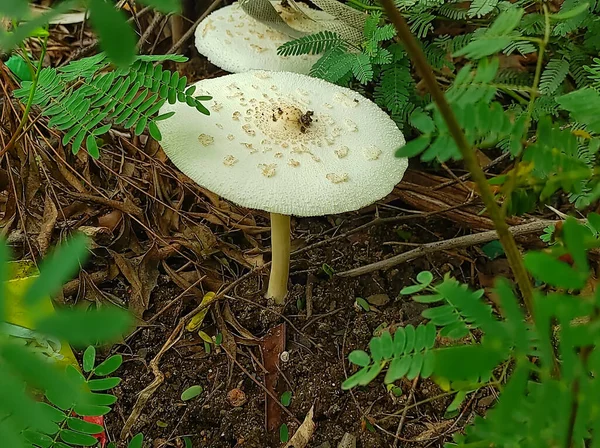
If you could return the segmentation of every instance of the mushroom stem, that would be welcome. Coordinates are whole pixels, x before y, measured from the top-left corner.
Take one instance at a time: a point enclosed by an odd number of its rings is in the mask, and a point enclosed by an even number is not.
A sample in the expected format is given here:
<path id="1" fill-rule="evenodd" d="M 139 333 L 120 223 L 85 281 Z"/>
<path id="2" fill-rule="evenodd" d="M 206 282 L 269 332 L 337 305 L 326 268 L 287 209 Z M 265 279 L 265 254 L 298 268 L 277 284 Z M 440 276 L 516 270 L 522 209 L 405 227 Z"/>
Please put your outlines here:
<path id="1" fill-rule="evenodd" d="M 267 298 L 272 298 L 276 304 L 280 305 L 284 303 L 285 296 L 287 295 L 287 287 L 289 274 L 290 254 L 290 249 L 291 245 L 290 238 L 290 216 L 275 213 L 271 213 L 271 248 L 272 256 L 270 277 L 267 294 Z"/>

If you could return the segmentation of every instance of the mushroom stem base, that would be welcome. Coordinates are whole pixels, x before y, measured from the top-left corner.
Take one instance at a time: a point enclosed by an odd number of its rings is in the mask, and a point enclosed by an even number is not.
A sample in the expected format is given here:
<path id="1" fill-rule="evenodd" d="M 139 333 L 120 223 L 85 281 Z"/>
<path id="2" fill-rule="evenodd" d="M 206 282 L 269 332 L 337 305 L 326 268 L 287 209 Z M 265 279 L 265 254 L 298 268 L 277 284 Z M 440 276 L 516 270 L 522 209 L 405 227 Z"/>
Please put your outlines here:
<path id="1" fill-rule="evenodd" d="M 291 243 L 290 238 L 290 216 L 275 213 L 271 213 L 271 246 L 272 256 L 271 269 L 267 297 L 273 299 L 276 304 L 283 304 L 288 291 L 287 288 L 289 273 Z"/>

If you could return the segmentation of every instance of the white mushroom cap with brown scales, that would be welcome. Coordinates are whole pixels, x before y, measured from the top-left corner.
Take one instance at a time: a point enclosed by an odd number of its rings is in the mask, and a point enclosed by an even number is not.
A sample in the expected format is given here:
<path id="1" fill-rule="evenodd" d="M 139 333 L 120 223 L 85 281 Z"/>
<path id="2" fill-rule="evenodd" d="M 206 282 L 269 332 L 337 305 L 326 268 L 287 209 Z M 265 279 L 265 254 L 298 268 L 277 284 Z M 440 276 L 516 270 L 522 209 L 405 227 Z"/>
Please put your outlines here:
<path id="1" fill-rule="evenodd" d="M 268 295 L 282 304 L 287 291 L 290 250 L 289 216 L 319 216 L 353 211 L 373 203 L 389 194 L 402 178 L 408 165 L 407 158 L 395 158 L 395 150 L 405 144 L 404 136 L 391 118 L 375 104 L 354 91 L 306 75 L 284 72 L 254 71 L 198 81 L 195 93 L 214 97 L 209 106 L 211 113 L 209 117 L 182 103 L 166 104 L 159 113 L 175 112 L 174 116 L 158 123 L 162 136 L 161 144 L 166 154 L 181 171 L 203 187 L 241 206 L 271 212 L 273 262 Z"/>
<path id="2" fill-rule="evenodd" d="M 237 2 L 231 5 L 218 9 L 205 18 L 198 26 L 195 32 L 196 46 L 199 52 L 208 58 L 211 63 L 231 73 L 238 73 L 256 69 L 260 70 L 287 71 L 307 74 L 315 62 L 319 59 L 319 55 L 279 56 L 276 49 L 293 38 L 267 26 L 248 15 Z M 278 2 L 271 2 L 282 18 L 291 28 L 302 33 L 311 33 L 322 31 L 317 21 L 331 20 L 332 16 L 324 12 L 312 9 L 302 3 L 297 3 L 304 14 L 316 20 L 312 20 L 292 9 L 285 8 Z"/>
<path id="3" fill-rule="evenodd" d="M 176 112 L 172 118 L 157 123 L 163 136 L 161 143 L 166 153 L 176 166 L 200 185 L 241 206 L 277 213 L 300 216 L 319 216 L 357 210 L 386 196 L 402 178 L 407 166 L 407 159 L 395 158 L 394 151 L 405 143 L 403 135 L 391 118 L 375 104 L 354 91 L 311 77 L 294 73 L 254 71 L 198 81 L 195 94 L 211 95 L 214 99 L 207 104 L 212 114 L 206 117 L 184 103 L 166 104 L 159 113 Z"/>

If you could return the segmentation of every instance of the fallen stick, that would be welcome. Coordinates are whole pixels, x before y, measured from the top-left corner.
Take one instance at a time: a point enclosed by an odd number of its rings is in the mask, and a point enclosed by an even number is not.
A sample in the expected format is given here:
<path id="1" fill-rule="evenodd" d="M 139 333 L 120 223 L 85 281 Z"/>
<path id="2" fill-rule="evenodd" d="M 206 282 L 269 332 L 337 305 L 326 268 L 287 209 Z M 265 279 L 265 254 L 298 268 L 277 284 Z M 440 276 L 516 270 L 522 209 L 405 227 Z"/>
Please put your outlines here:
<path id="1" fill-rule="evenodd" d="M 472 246 L 499 239 L 495 230 L 485 232 L 463 236 L 446 240 L 424 244 L 416 248 L 384 260 L 379 261 L 368 265 L 352 269 L 335 274 L 337 277 L 354 277 L 380 270 L 385 270 L 405 262 L 413 260 L 427 254 L 445 250 Z M 511 227 L 508 229 L 514 236 L 518 236 L 538 232 L 550 225 L 554 225 L 561 221 L 553 220 L 540 220 Z"/>

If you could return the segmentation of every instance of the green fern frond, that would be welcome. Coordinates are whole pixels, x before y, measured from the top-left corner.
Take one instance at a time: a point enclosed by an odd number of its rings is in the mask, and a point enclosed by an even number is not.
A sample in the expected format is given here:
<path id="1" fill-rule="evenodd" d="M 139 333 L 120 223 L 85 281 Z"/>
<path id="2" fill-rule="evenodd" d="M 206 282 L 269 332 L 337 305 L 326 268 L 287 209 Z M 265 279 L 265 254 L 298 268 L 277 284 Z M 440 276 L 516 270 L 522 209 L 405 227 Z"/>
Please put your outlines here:
<path id="1" fill-rule="evenodd" d="M 414 81 L 412 79 L 409 67 L 403 64 L 394 64 L 393 66 L 383 71 L 378 84 L 375 88 L 374 97 L 377 104 L 387 109 L 392 114 L 398 114 L 407 106 L 413 86 Z"/>
<path id="2" fill-rule="evenodd" d="M 588 74 L 589 80 L 593 81 L 595 88 L 600 88 L 600 58 L 594 58 L 591 65 L 587 65 L 583 67 Z"/>
<path id="3" fill-rule="evenodd" d="M 437 37 L 433 40 L 433 44 L 442 48 L 447 52 L 451 54 L 455 53 L 466 46 L 472 41 L 474 37 L 474 33 L 467 33 L 462 35 L 451 37 L 447 35 Z"/>
<path id="4" fill-rule="evenodd" d="M 435 44 L 435 42 L 426 45 L 423 49 L 428 62 L 434 69 L 440 70 L 445 67 L 454 68 L 454 65 L 449 57 L 450 53 L 445 49 Z"/>
<path id="5" fill-rule="evenodd" d="M 166 71 L 159 65 L 154 67 L 153 62 L 168 60 L 182 60 L 182 56 L 140 56 L 130 68 L 104 72 L 108 65 L 103 54 L 74 62 L 60 69 L 45 68 L 41 73 L 32 103 L 40 107 L 43 115 L 49 118 L 49 126 L 64 132 L 62 141 L 64 145 L 71 144 L 72 153 L 77 153 L 83 145 L 92 157 L 97 158 L 99 154 L 96 138 L 111 129 L 111 123 L 120 124 L 133 130 L 137 136 L 147 128 L 153 138 L 160 140 L 161 136 L 155 122 L 168 116 L 153 117 L 167 100 L 172 104 L 177 101 L 184 102 L 205 114 L 209 113 L 201 101 L 193 96 L 194 88 L 186 88 L 187 77 L 180 77 L 177 72 Z M 21 88 L 14 91 L 15 98 L 22 99 L 29 95 L 30 82 L 24 82 Z"/>
<path id="6" fill-rule="evenodd" d="M 522 55 L 526 55 L 528 54 L 535 53 L 537 50 L 535 46 L 532 43 L 524 41 L 518 41 L 516 40 L 509 43 L 502 51 L 505 55 L 510 55 L 516 51 Z"/>
<path id="7" fill-rule="evenodd" d="M 410 28 L 417 38 L 422 39 L 426 37 L 429 32 L 433 29 L 433 23 L 435 16 L 429 12 L 425 11 L 423 12 L 415 13 L 409 15 L 408 21 L 410 25 Z"/>
<path id="8" fill-rule="evenodd" d="M 583 13 L 579 13 L 565 20 L 560 21 L 552 30 L 552 35 L 556 36 L 565 37 L 569 34 L 582 28 L 585 24 L 589 14 Z M 562 4 L 559 12 L 565 14 L 573 11 L 577 11 L 579 7 L 589 2 L 581 0 L 565 0 Z"/>
<path id="9" fill-rule="evenodd" d="M 499 0 L 473 0 L 468 11 L 468 17 L 482 17 L 488 14 L 494 10 L 498 4 Z"/>
<path id="10" fill-rule="evenodd" d="M 494 85 L 490 84 L 496 75 L 499 67 L 499 60 L 495 58 L 491 60 L 482 59 L 474 71 L 471 64 L 468 64 L 459 71 L 453 83 L 446 93 L 449 102 L 460 105 L 473 104 L 480 101 L 489 101 L 496 95 L 497 89 Z"/>
<path id="11" fill-rule="evenodd" d="M 330 31 L 326 30 L 317 33 L 308 35 L 285 43 L 277 49 L 277 54 L 283 56 L 296 56 L 306 54 L 320 54 L 333 48 L 338 48 L 345 49 L 346 45 L 345 41 L 337 34 Z"/>
<path id="12" fill-rule="evenodd" d="M 464 20 L 468 17 L 469 9 L 460 6 L 455 4 L 449 3 L 451 4 L 444 4 L 438 9 L 438 13 L 443 16 L 456 21 Z"/>
<path id="13" fill-rule="evenodd" d="M 476 39 L 474 39 L 466 46 L 460 50 L 454 53 L 454 56 L 465 56 L 469 58 L 478 59 L 494 54 L 506 48 L 509 44 L 521 35 L 515 30 L 524 14 L 524 9 L 513 7 L 503 11 L 495 20 L 490 27 L 477 33 Z"/>
<path id="14" fill-rule="evenodd" d="M 311 69 L 311 75 L 318 77 L 333 83 L 337 83 L 350 73 L 352 73 L 352 68 L 355 63 L 356 55 L 348 53 L 334 48 L 327 51 Z"/>
<path id="15" fill-rule="evenodd" d="M 566 78 L 569 72 L 569 61 L 563 58 L 556 58 L 549 61 L 541 75 L 539 90 L 544 95 L 550 95 L 556 91 Z"/>
<path id="16" fill-rule="evenodd" d="M 369 82 L 373 79 L 373 67 L 371 64 L 371 60 L 369 56 L 363 53 L 352 55 L 353 59 L 351 68 L 354 75 L 359 82 L 364 85 Z"/>

